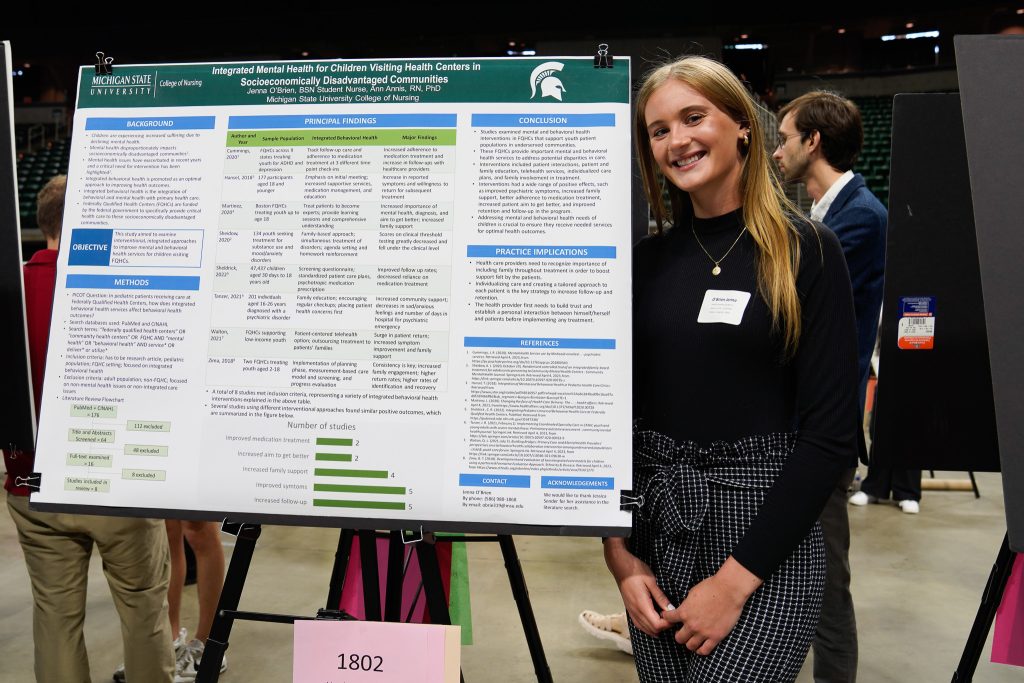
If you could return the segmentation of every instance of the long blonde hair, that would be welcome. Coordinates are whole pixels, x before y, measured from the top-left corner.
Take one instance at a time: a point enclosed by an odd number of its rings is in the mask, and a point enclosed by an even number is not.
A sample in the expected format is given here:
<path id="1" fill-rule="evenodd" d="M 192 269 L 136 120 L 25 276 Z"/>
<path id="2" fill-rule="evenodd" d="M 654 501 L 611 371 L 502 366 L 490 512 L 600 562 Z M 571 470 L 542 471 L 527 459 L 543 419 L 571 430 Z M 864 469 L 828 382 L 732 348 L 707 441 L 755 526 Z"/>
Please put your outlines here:
<path id="1" fill-rule="evenodd" d="M 689 223 L 694 213 L 689 195 L 667 181 L 661 173 L 651 150 L 645 115 L 646 106 L 653 92 L 670 79 L 677 79 L 699 92 L 735 121 L 749 127 L 750 139 L 742 164 L 740 183 L 744 224 L 758 247 L 758 290 L 769 306 L 774 328 L 782 331 L 784 354 L 789 357 L 796 350 L 801 332 L 800 303 L 796 287 L 796 274 L 799 268 L 800 254 L 798 234 L 786 214 L 799 215 L 798 210 L 786 197 L 770 165 L 769 153 L 765 146 L 765 134 L 757 114 L 758 106 L 735 75 L 723 64 L 708 58 L 691 56 L 663 65 L 648 74 L 638 93 L 636 104 L 635 139 L 643 186 L 654 216 L 653 234 L 663 234 L 667 227 Z M 662 192 L 667 189 L 671 204 L 671 221 L 667 215 Z"/>

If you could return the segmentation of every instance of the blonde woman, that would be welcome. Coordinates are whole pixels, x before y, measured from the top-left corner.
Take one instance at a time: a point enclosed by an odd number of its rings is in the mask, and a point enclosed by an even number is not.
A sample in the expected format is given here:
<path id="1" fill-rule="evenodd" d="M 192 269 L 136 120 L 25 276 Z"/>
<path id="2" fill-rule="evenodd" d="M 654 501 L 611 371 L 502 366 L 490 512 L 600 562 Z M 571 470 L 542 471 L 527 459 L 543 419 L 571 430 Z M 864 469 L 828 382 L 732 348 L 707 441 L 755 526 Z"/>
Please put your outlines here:
<path id="1" fill-rule="evenodd" d="M 738 79 L 722 64 L 692 56 L 654 70 L 638 93 L 635 134 L 642 175 L 657 227 L 634 250 L 635 437 L 634 442 L 634 490 L 641 499 L 631 539 L 606 539 L 605 559 L 617 582 L 630 618 L 631 638 L 641 681 L 793 681 L 799 672 L 815 630 L 823 591 L 825 556 L 817 518 L 836 481 L 857 452 L 857 369 L 854 312 L 844 257 L 836 237 L 823 226 L 803 220 L 785 198 L 772 171 L 754 102 Z"/>

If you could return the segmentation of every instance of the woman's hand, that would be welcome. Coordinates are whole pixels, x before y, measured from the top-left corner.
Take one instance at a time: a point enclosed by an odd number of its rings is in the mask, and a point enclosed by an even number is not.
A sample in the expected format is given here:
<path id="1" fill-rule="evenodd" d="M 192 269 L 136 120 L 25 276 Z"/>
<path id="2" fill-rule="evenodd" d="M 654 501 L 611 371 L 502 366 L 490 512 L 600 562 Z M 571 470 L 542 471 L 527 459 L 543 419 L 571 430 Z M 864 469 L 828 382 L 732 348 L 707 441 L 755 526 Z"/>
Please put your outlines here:
<path id="1" fill-rule="evenodd" d="M 604 541 L 604 552 L 606 563 L 617 583 L 626 609 L 634 624 L 642 631 L 653 637 L 671 626 L 658 612 L 675 608 L 657 585 L 654 575 L 648 565 L 628 551 L 622 538 L 612 537 Z"/>
<path id="2" fill-rule="evenodd" d="M 730 556 L 716 574 L 694 586 L 678 609 L 664 613 L 663 617 L 668 622 L 682 625 L 674 637 L 677 642 L 700 655 L 708 655 L 731 631 L 739 619 L 746 602 L 763 582 Z"/>

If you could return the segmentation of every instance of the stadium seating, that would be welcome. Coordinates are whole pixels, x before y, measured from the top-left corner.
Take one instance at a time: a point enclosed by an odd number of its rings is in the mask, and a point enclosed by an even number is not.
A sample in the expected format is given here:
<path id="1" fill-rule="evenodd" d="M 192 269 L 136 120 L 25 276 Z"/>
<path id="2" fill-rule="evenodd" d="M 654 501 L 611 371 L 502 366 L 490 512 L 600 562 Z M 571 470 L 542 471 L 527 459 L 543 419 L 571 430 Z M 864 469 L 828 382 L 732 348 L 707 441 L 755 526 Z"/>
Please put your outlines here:
<path id="1" fill-rule="evenodd" d="M 892 96 L 869 97 L 852 98 L 861 110 L 864 133 L 864 146 L 854 170 L 862 174 L 869 189 L 888 207 L 889 175 L 891 140 Z"/>
<path id="2" fill-rule="evenodd" d="M 17 176 L 21 229 L 31 229 L 36 227 L 36 196 L 44 184 L 53 176 L 67 173 L 70 151 L 70 141 L 65 139 L 52 142 L 49 146 L 32 153 L 20 155 L 17 164 Z"/>

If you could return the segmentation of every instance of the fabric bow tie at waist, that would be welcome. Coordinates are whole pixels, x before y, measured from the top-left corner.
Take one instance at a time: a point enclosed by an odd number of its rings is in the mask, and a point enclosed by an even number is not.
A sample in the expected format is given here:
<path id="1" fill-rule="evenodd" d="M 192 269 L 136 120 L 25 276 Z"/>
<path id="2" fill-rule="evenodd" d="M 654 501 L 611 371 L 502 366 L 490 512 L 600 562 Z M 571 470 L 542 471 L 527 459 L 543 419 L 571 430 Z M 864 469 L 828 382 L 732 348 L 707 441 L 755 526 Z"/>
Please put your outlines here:
<path id="1" fill-rule="evenodd" d="M 732 443 L 715 442 L 703 447 L 692 441 L 679 442 L 656 431 L 634 429 L 634 491 L 643 497 L 639 512 L 643 519 L 653 523 L 661 533 L 678 538 L 701 529 L 709 504 L 709 482 L 728 487 L 747 489 L 769 489 L 778 476 L 795 443 L 796 433 L 779 433 L 748 437 Z"/>

